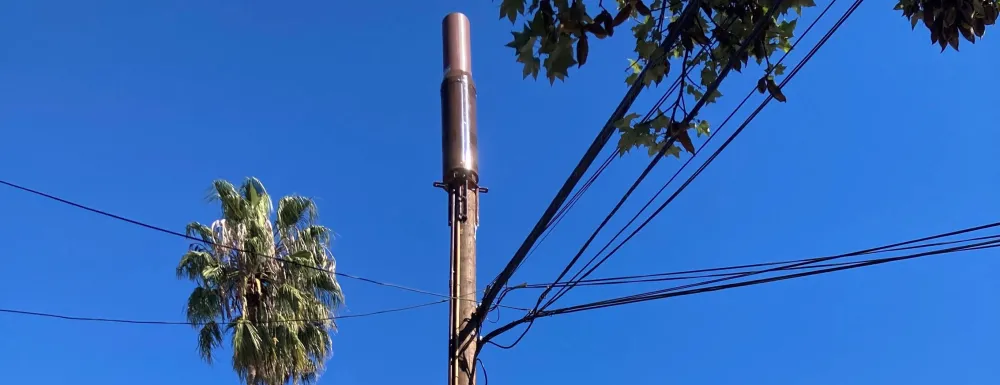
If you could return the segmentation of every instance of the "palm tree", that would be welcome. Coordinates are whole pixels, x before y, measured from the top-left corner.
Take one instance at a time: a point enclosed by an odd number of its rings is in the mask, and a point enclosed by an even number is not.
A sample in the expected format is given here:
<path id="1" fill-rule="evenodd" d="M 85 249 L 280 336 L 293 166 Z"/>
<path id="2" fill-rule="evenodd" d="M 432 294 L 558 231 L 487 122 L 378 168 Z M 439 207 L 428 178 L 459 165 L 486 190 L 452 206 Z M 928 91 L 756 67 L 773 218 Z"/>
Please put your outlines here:
<path id="1" fill-rule="evenodd" d="M 332 352 L 330 335 L 335 329 L 333 311 L 343 303 L 343 294 L 334 274 L 335 262 L 329 250 L 331 230 L 316 223 L 316 205 L 312 199 L 294 195 L 280 198 L 275 216 L 271 199 L 258 179 L 250 177 L 238 188 L 224 180 L 214 181 L 209 200 L 221 203 L 222 217 L 208 225 L 193 222 L 186 227 L 187 235 L 199 238 L 202 242 L 191 246 L 181 259 L 176 271 L 178 278 L 194 281 L 196 285 L 188 300 L 186 310 L 187 320 L 199 328 L 198 347 L 201 356 L 211 365 L 214 352 L 223 345 L 223 335 L 231 337 L 233 369 L 246 385 L 310 384 L 315 382 Z"/>

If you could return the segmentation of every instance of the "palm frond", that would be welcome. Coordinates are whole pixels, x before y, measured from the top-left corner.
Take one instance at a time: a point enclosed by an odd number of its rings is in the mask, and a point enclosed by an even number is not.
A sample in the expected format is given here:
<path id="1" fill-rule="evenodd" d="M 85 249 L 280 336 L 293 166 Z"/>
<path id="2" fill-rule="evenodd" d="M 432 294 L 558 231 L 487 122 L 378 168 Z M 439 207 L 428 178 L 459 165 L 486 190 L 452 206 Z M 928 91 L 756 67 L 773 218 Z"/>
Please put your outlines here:
<path id="1" fill-rule="evenodd" d="M 215 180 L 213 184 L 212 192 L 209 197 L 209 201 L 219 201 L 222 207 L 222 218 L 235 221 L 242 221 L 247 217 L 246 202 L 233 184 L 224 180 Z"/>
<path id="2" fill-rule="evenodd" d="M 213 363 L 213 352 L 216 348 L 221 347 L 222 341 L 222 332 L 217 322 L 211 321 L 202 326 L 201 330 L 199 331 L 198 348 L 200 354 L 204 360 L 210 364 Z"/>
<path id="3" fill-rule="evenodd" d="M 301 225 L 307 226 L 313 224 L 318 218 L 316 206 L 313 200 L 302 196 L 293 195 L 284 197 L 279 200 L 277 214 L 276 224 L 279 231 L 283 230 L 287 231 L 291 228 Z"/>
<path id="4" fill-rule="evenodd" d="M 248 367 L 252 365 L 258 358 L 262 356 L 264 342 L 257 328 L 245 317 L 241 317 L 231 324 L 233 331 L 232 345 L 234 353 L 234 365 L 238 363 L 243 364 Z"/>
<path id="5" fill-rule="evenodd" d="M 222 216 L 207 226 L 193 221 L 186 229 L 186 233 L 214 245 L 196 246 L 183 255 L 176 271 L 177 276 L 198 283 L 188 299 L 187 316 L 191 322 L 204 323 L 198 335 L 199 352 L 206 361 L 213 361 L 212 351 L 222 345 L 223 333 L 231 336 L 233 370 L 247 385 L 284 385 L 288 383 L 314 384 L 332 353 L 331 334 L 337 326 L 332 318 L 334 310 L 344 302 L 343 292 L 334 274 L 335 262 L 329 247 L 332 231 L 316 223 L 317 213 L 315 202 L 308 198 L 294 195 L 279 199 L 276 213 L 268 192 L 259 179 L 246 178 L 239 188 L 224 180 L 213 181 L 211 199 L 220 203 Z M 272 256 L 286 259 L 292 263 L 278 263 Z"/>
<path id="6" fill-rule="evenodd" d="M 189 297 L 186 309 L 186 316 L 188 321 L 196 324 L 212 322 L 221 317 L 224 308 L 222 299 L 219 295 L 219 291 L 199 286 L 194 289 Z"/>
<path id="7" fill-rule="evenodd" d="M 213 254 L 205 251 L 190 250 L 182 256 L 175 273 L 178 278 L 186 278 L 193 281 L 204 281 L 203 273 L 207 270 L 221 268 L 221 262 L 217 260 Z"/>
<path id="8" fill-rule="evenodd" d="M 204 225 L 198 222 L 191 222 L 186 226 L 185 231 L 186 236 L 198 236 L 203 242 L 210 243 L 215 241 L 214 234 L 209 226 Z"/>
<path id="9" fill-rule="evenodd" d="M 257 178 L 248 177 L 241 186 L 240 191 L 245 201 L 248 208 L 248 212 L 254 220 L 270 223 L 269 217 L 273 210 L 272 203 L 269 196 L 264 187 Z"/>
<path id="10" fill-rule="evenodd" d="M 293 285 L 287 283 L 278 286 L 276 290 L 276 307 L 282 310 L 282 313 L 293 314 L 301 314 L 304 307 L 306 307 L 310 299 L 307 299 L 308 293 L 305 293 Z"/>

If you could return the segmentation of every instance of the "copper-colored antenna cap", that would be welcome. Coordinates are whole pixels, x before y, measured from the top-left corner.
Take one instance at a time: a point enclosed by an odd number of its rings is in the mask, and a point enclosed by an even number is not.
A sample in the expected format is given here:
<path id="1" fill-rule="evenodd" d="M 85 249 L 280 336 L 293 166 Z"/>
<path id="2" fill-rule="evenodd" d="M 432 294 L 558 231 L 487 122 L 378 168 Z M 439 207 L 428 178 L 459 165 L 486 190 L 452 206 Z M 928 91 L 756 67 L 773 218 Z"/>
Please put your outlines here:
<path id="1" fill-rule="evenodd" d="M 456 70 L 470 74 L 472 73 L 471 58 L 470 22 L 466 15 L 456 12 L 447 15 L 443 21 L 443 42 L 444 49 L 443 66 L 445 71 L 452 70 Z"/>

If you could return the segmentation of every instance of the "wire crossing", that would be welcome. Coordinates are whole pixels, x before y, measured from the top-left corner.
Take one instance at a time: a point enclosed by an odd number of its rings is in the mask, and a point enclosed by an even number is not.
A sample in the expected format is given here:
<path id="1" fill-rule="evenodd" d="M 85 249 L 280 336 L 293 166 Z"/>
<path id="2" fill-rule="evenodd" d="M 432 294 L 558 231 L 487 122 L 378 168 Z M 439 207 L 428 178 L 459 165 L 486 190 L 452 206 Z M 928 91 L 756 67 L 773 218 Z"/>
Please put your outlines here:
<path id="1" fill-rule="evenodd" d="M 753 87 L 745 97 L 729 114 L 709 137 L 661 187 L 629 221 L 574 275 L 570 278 L 569 282 L 584 279 L 591 274 L 617 251 L 617 248 L 599 261 L 598 257 L 608 249 L 641 215 L 673 182 L 716 136 L 724 129 L 727 124 L 757 90 Z M 660 158 L 658 157 L 652 160 L 615 207 L 608 215 L 603 223 L 595 229 L 588 240 L 580 249 L 567 268 L 571 267 L 587 249 L 592 241 L 600 232 L 634 190 L 645 178 L 656 165 Z M 776 64 L 781 64 L 835 4 L 837 0 L 832 0 L 804 31 L 792 46 L 790 50 L 780 57 Z M 549 307 L 576 285 L 571 283 L 561 287 L 554 296 L 545 303 L 541 308 Z M 669 204 L 707 165 L 722 149 L 721 147 L 675 194 L 668 199 L 664 206 Z M 795 76 L 793 72 L 783 81 L 782 86 Z M 750 118 L 740 127 L 744 127 L 754 118 Z M 739 128 L 733 137 L 739 134 Z M 763 105 L 767 104 L 768 99 Z"/>
<path id="2" fill-rule="evenodd" d="M 618 251 L 676 198 L 733 141 L 774 97 L 769 94 L 737 129 L 684 183 L 643 222 L 605 256 L 584 272 L 614 240 L 613 238 L 587 265 L 571 278 L 568 284 L 560 287 L 556 294 L 542 306 L 542 302 L 546 296 L 555 286 L 548 286 L 539 297 L 534 309 L 521 319 L 494 330 L 484 336 L 483 341 L 507 349 L 517 343 L 527 334 L 534 320 L 550 312 L 545 310 L 572 288 L 578 280 L 584 279 Z M 596 235 L 617 211 L 637 186 L 648 174 L 676 138 L 672 136 L 614 208 L 561 273 L 554 283 L 558 284 L 582 255 Z M 801 69 L 858 8 L 864 0 L 856 0 L 840 18 L 782 81 L 778 88 L 783 88 Z M 491 339 L 517 325 L 527 323 L 529 324 L 512 345 L 504 346 L 492 342 Z M 726 73 L 724 70 L 708 89 L 692 110 L 683 120 L 687 123 L 705 102 L 707 96 L 715 91 Z M 751 36 L 759 32 L 759 25 L 755 25 Z M 730 57 L 730 65 L 724 68 L 730 68 L 735 57 Z M 747 43 L 743 43 L 737 52 L 742 51 Z M 614 237 L 619 237 L 628 225 Z M 647 208 L 644 207 L 637 216 Z"/>
<path id="3" fill-rule="evenodd" d="M 495 329 L 484 337 L 484 341 L 502 348 L 510 348 L 522 339 L 535 320 L 553 316 L 670 298 L 725 290 L 847 270 L 931 256 L 970 251 L 991 249 L 1000 247 L 1000 235 L 994 235 L 931 243 L 927 242 L 988 229 L 1000 227 L 1000 221 L 987 224 L 876 247 L 832 256 L 794 260 L 787 263 L 775 262 L 720 268 L 693 270 L 699 272 L 739 268 L 747 266 L 774 266 L 769 268 L 734 274 L 719 278 L 626 296 L 548 310 L 542 310 L 529 313 L 522 318 Z M 966 244 L 898 256 L 826 265 L 818 265 L 819 263 L 876 253 L 952 245 L 966 242 Z M 529 324 L 512 345 L 500 345 L 490 340 L 501 334 L 525 323 Z M 724 282 L 746 277 L 809 267 L 812 264 L 812 269 L 808 271 L 729 283 Z"/>
<path id="4" fill-rule="evenodd" d="M 872 261 L 876 259 L 859 261 L 815 264 L 820 258 L 803 259 L 779 261 L 720 267 L 637 275 L 622 276 L 581 280 L 574 282 L 525 284 L 510 288 L 510 291 L 526 289 L 543 289 L 550 286 L 559 287 L 571 285 L 576 286 L 599 286 L 657 282 L 678 281 L 707 278 L 730 277 L 739 276 L 746 273 L 745 270 L 752 268 L 782 266 L 775 271 L 782 271 L 803 270 L 850 265 L 855 263 Z M 913 246 L 904 246 L 873 251 L 864 255 L 869 255 L 899 251 L 919 249 L 988 240 L 1000 240 L 1000 234 L 978 237 L 951 241 L 939 242 Z M 797 264 L 801 262 L 809 262 L 809 265 L 791 267 L 787 265 Z M 719 273 L 725 271 L 735 271 L 736 272 Z"/>

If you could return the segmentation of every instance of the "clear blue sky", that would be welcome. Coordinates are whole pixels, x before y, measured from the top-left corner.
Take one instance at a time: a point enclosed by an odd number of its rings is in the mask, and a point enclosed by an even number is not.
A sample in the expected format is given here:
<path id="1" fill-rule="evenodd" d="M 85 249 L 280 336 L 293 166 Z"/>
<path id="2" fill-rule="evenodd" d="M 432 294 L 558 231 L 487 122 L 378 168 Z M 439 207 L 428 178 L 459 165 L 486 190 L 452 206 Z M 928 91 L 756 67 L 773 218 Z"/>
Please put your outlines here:
<path id="1" fill-rule="evenodd" d="M 560 85 L 522 80 L 507 43 L 510 25 L 497 20 L 496 2 L 484 1 L 333 2 L 329 1 L 169 2 L 37 0 L 0 5 L 0 128 L 1 178 L 176 230 L 191 220 L 212 221 L 217 208 L 202 201 L 211 179 L 259 176 L 274 195 L 300 193 L 318 198 L 324 222 L 339 233 L 334 249 L 343 272 L 439 292 L 447 291 L 447 235 L 444 194 L 430 185 L 439 178 L 440 19 L 449 11 L 466 11 L 473 22 L 474 66 L 478 83 L 482 182 L 491 188 L 481 207 L 479 278 L 484 285 L 507 261 L 623 93 L 622 72 L 629 49 L 626 37 L 593 43 L 591 63 Z M 869 1 L 785 90 L 789 103 L 771 105 L 675 203 L 603 268 L 602 275 L 635 274 L 815 256 L 867 247 L 997 220 L 1000 132 L 995 128 L 997 72 L 989 68 L 1000 59 L 994 28 L 980 44 L 940 55 L 922 28 L 913 32 L 888 2 Z M 1000 317 L 995 251 L 925 259 L 756 287 L 544 319 L 514 351 L 487 348 L 483 355 L 492 385 L 549 383 L 726 384 L 996 384 Z M 173 269 L 187 242 L 0 187 L 3 274 L 0 307 L 90 316 L 179 320 L 191 284 L 174 279 Z M 237 384 L 226 360 L 210 367 L 199 360 L 192 328 L 96 324 L 0 315 L 0 357 L 6 382 L 40 384 Z M 445 382 L 447 306 L 402 313 L 342 321 L 325 384 L 358 385 Z M 513 281 L 550 281 L 648 160 L 640 153 L 617 161 Z M 350 314 L 431 301 L 426 296 L 344 280 Z M 753 83 L 751 76 L 726 83 L 724 102 L 706 109 L 704 117 L 719 119 Z M 576 290 L 565 305 L 650 288 Z M 638 196 L 643 199 L 680 164 L 669 158 Z M 637 104 L 647 108 L 658 94 L 649 91 Z M 512 297 L 510 304 L 527 303 L 529 297 Z"/>

